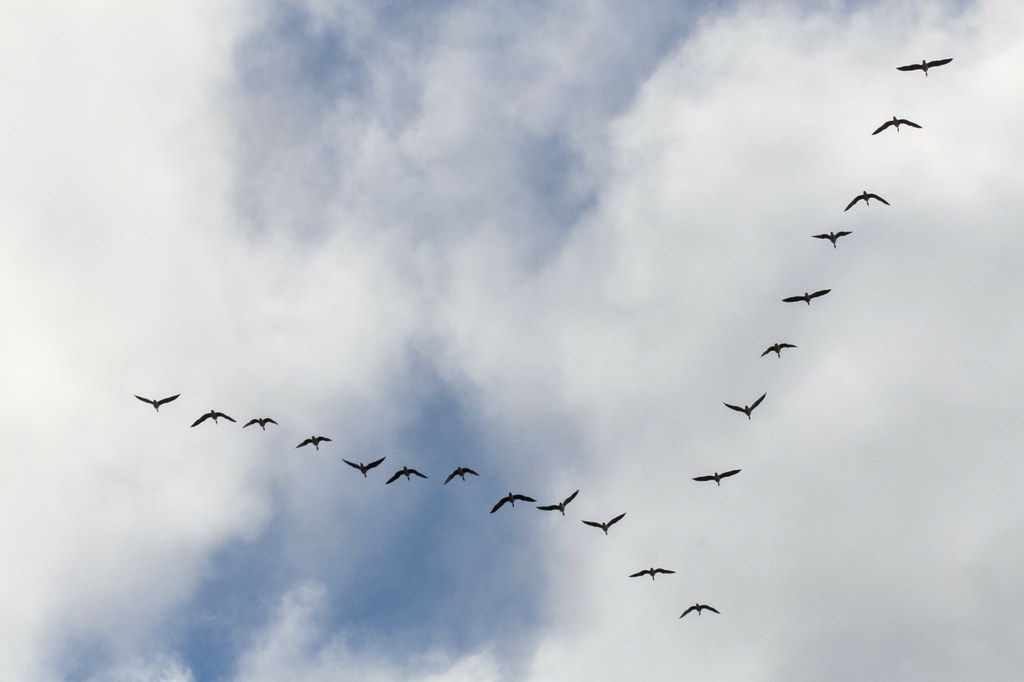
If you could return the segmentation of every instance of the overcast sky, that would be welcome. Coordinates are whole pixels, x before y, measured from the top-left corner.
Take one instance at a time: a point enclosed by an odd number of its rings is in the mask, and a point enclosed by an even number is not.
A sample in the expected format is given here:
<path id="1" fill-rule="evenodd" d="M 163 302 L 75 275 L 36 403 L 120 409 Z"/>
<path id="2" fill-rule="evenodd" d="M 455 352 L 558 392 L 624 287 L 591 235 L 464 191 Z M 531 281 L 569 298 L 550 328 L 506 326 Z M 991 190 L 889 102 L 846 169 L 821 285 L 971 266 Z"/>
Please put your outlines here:
<path id="1" fill-rule="evenodd" d="M 16 0 L 0 8 L 0 632 L 0 680 L 105 682 L 721 680 L 725 681 L 1010 680 L 1024 668 L 1024 220 L 1024 6 L 1013 0 L 887 3 L 359 1 L 123 3 Z M 580 490 L 563 515 L 520 502 L 488 513 L 510 490 L 551 505 Z M 953 56 L 926 76 L 894 67 Z M 894 114 L 922 125 L 870 135 Z M 889 201 L 842 211 L 864 189 Z M 822 288 L 832 292 L 808 305 L 780 299 Z M 722 404 L 744 405 L 768 393 L 750 420 Z M 212 408 L 238 420 L 189 426 Z M 344 463 L 387 458 L 366 477 Z M 742 468 L 718 486 L 691 477 Z M 654 580 L 627 576 L 651 566 L 675 570 Z M 430 477 L 384 482 L 405 465 Z M 134 398 L 180 395 L 158 411 Z M 606 535 L 581 520 L 604 521 L 626 512 Z M 836 247 L 810 235 L 848 229 Z M 697 601 L 722 612 L 678 617 Z M 317 449 L 294 447 L 313 434 L 331 437 Z M 458 465 L 480 473 L 442 485 Z M 776 341 L 798 347 L 760 357 Z M 239 428 L 266 415 L 279 425 Z"/>

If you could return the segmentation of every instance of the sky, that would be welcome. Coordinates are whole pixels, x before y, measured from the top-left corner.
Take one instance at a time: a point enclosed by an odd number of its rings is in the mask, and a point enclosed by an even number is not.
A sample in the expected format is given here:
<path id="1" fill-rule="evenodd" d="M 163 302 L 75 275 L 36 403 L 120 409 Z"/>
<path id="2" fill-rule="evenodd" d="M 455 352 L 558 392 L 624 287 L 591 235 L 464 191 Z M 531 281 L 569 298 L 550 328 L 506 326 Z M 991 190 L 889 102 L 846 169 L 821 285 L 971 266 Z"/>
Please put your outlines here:
<path id="1" fill-rule="evenodd" d="M 750 681 L 1013 679 L 1024 665 L 1024 421 L 1021 159 L 1024 155 L 1024 7 L 1010 0 L 966 2 L 421 2 L 340 0 L 135 2 L 6 2 L 0 12 L 0 364 L 0 678 L 30 682 L 517 681 L 708 679 Z M 923 74 L 894 67 L 948 57 L 954 61 Z M 890 203 L 843 208 L 865 189 Z M 895 115 L 923 126 L 870 133 Z M 488 512 L 509 491 L 537 499 Z M 238 420 L 189 426 L 212 408 Z M 767 393 L 749 420 L 722 404 L 746 405 Z M 715 485 L 691 478 L 734 469 L 742 472 Z M 535 510 L 579 492 L 564 514 Z M 627 576 L 650 566 L 675 570 L 654 580 Z M 809 306 L 781 298 L 830 288 Z M 624 514 L 607 534 L 582 524 Z M 405 465 L 429 476 L 384 483 Z M 158 411 L 134 398 L 177 395 Z M 346 464 L 386 459 L 365 477 Z M 796 344 L 778 357 L 761 353 L 776 341 Z M 317 449 L 295 446 L 314 434 L 331 437 Z M 696 602 L 721 611 L 678 618 Z M 851 230 L 834 246 L 812 234 Z M 458 465 L 480 474 L 442 483 Z M 278 425 L 239 428 L 266 415 Z"/>

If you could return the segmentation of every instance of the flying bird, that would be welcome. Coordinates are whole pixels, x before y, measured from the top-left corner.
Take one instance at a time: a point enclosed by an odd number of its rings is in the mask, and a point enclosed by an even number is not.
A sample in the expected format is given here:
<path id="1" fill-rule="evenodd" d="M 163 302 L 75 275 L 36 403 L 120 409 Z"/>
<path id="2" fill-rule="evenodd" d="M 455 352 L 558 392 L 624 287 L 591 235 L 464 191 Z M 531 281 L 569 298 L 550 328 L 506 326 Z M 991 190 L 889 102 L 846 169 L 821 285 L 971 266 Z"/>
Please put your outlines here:
<path id="1" fill-rule="evenodd" d="M 194 422 L 190 427 L 195 427 L 211 417 L 217 424 L 219 418 L 223 418 L 234 423 L 236 420 L 225 414 L 211 409 L 211 411 L 203 415 Z"/>
<path id="2" fill-rule="evenodd" d="M 891 126 L 895 126 L 897 131 L 899 132 L 899 125 L 906 125 L 913 128 L 921 129 L 923 127 L 906 119 L 899 119 L 894 115 L 892 119 L 884 123 L 873 132 L 872 135 L 876 135 Z"/>
<path id="3" fill-rule="evenodd" d="M 823 239 L 827 239 L 832 243 L 834 248 L 836 248 L 836 243 L 839 238 L 852 234 L 852 231 L 840 231 L 838 232 L 831 232 L 827 234 L 822 234 L 812 235 L 813 238 Z"/>
<path id="4" fill-rule="evenodd" d="M 679 618 L 682 618 L 692 611 L 697 611 L 698 615 L 701 615 L 702 610 L 708 610 L 717 614 L 721 614 L 718 610 L 711 606 L 704 604 L 699 604 L 699 603 L 689 607 L 683 612 Z"/>
<path id="5" fill-rule="evenodd" d="M 267 417 L 260 418 L 255 418 L 248 421 L 242 428 L 245 428 L 252 425 L 257 424 L 261 426 L 261 429 L 265 431 L 265 427 L 268 423 L 277 425 L 278 423 L 271 418 Z"/>
<path id="6" fill-rule="evenodd" d="M 869 200 L 871 199 L 875 199 L 886 205 L 891 205 L 887 201 L 878 195 L 873 193 L 868 193 L 865 189 L 861 194 L 856 196 L 848 205 L 844 210 L 844 212 L 848 211 L 851 208 L 860 200 L 864 200 L 866 205 L 870 205 Z"/>
<path id="7" fill-rule="evenodd" d="M 927 76 L 928 69 L 950 63 L 953 58 L 946 58 L 932 61 L 922 60 L 921 64 L 914 64 L 897 67 L 896 68 L 901 71 L 907 71 L 920 70 L 924 71 L 925 76 Z"/>
<path id="8" fill-rule="evenodd" d="M 828 289 L 820 290 L 813 293 L 808 293 L 806 292 L 802 295 L 788 297 L 781 300 L 784 302 L 806 302 L 809 306 L 811 299 L 813 299 L 827 294 L 832 290 Z"/>
<path id="9" fill-rule="evenodd" d="M 695 477 L 692 480 L 701 482 L 714 480 L 719 487 L 720 485 L 720 480 L 737 474 L 742 470 L 737 469 L 735 470 L 731 470 L 720 474 L 716 472 L 712 475 L 707 475 Z"/>
<path id="10" fill-rule="evenodd" d="M 725 403 L 723 403 L 725 406 L 733 410 L 746 414 L 749 420 L 752 412 L 763 400 L 766 396 L 766 392 L 750 405 L 742 407 Z"/>
<path id="11" fill-rule="evenodd" d="M 763 357 L 771 352 L 775 352 L 780 359 L 781 357 L 781 350 L 785 348 L 796 348 L 797 346 L 787 343 L 782 342 L 778 342 L 769 347 L 760 355 Z"/>
<path id="12" fill-rule="evenodd" d="M 674 574 L 676 571 L 661 568 L 657 568 L 651 567 L 651 568 L 642 570 L 630 575 L 631 578 L 635 577 L 639 577 L 647 574 L 651 575 L 652 581 L 655 579 L 655 574 L 659 573 L 668 574 Z"/>
<path id="13" fill-rule="evenodd" d="M 624 513 L 615 517 L 606 523 L 602 523 L 583 520 L 582 523 L 594 527 L 601 528 L 607 536 L 609 527 L 621 520 L 626 514 Z"/>
<path id="14" fill-rule="evenodd" d="M 413 469 L 403 466 L 403 468 L 395 473 L 385 484 L 389 484 L 393 482 L 403 475 L 409 480 L 411 480 L 411 475 L 415 475 L 425 479 L 429 477 Z"/>
<path id="15" fill-rule="evenodd" d="M 565 506 L 569 504 L 578 494 L 579 490 L 578 489 L 569 496 L 559 503 L 551 505 L 537 506 L 538 509 L 547 511 L 556 510 L 560 511 L 563 516 L 565 515 Z"/>
<path id="16" fill-rule="evenodd" d="M 330 438 L 322 436 L 313 436 L 306 439 L 296 446 L 296 449 L 303 447 L 312 443 L 317 451 L 318 451 L 320 443 L 325 441 L 330 442 L 331 440 Z"/>
<path id="17" fill-rule="evenodd" d="M 490 513 L 493 514 L 507 502 L 511 504 L 513 508 L 516 500 L 520 500 L 528 502 L 535 502 L 535 499 L 521 494 L 514 494 L 510 491 L 506 497 L 500 499 L 498 503 L 493 507 Z"/>
<path id="18" fill-rule="evenodd" d="M 181 394 L 177 394 L 172 396 L 158 400 L 154 400 L 137 395 L 134 396 L 139 400 L 152 405 L 156 411 L 159 411 L 159 407 L 164 404 L 171 402 L 178 398 Z"/>
<path id="19" fill-rule="evenodd" d="M 460 466 L 455 469 L 446 479 L 444 482 L 444 486 L 454 478 L 454 477 L 459 476 L 465 482 L 465 475 L 470 474 L 475 476 L 479 476 L 479 474 L 473 470 L 465 467 Z"/>
<path id="20" fill-rule="evenodd" d="M 368 464 L 359 463 L 357 464 L 344 459 L 342 461 L 351 466 L 359 470 L 364 476 L 366 479 L 368 470 L 378 466 L 383 462 L 386 457 L 383 457 Z"/>

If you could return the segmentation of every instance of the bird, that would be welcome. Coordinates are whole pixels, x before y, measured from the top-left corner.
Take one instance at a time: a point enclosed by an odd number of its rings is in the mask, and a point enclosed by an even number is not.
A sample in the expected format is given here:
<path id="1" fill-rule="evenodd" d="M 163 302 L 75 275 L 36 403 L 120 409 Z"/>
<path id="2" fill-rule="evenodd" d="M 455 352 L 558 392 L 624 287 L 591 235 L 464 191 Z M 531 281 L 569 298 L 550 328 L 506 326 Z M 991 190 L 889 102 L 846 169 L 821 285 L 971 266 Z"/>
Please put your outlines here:
<path id="1" fill-rule="evenodd" d="M 459 476 L 465 482 L 465 475 L 470 474 L 475 476 L 479 476 L 479 474 L 473 470 L 465 467 L 460 466 L 455 469 L 446 479 L 444 482 L 444 486 L 454 478 L 454 477 Z"/>
<path id="2" fill-rule="evenodd" d="M 838 232 L 831 232 L 827 234 L 822 234 L 812 235 L 813 238 L 824 239 L 830 240 L 834 248 L 836 248 L 836 243 L 839 238 L 852 234 L 852 231 L 840 231 Z"/>
<path id="3" fill-rule="evenodd" d="M 357 464 L 344 459 L 342 461 L 351 466 L 359 470 L 364 476 L 366 479 L 368 470 L 380 465 L 386 457 L 383 457 L 368 464 L 359 463 Z"/>
<path id="4" fill-rule="evenodd" d="M 171 402 L 178 398 L 181 394 L 177 394 L 172 396 L 158 400 L 154 400 L 137 395 L 134 396 L 139 400 L 151 404 L 155 409 L 158 412 L 161 405 Z"/>
<path id="5" fill-rule="evenodd" d="M 865 189 L 861 194 L 856 196 L 847 206 L 844 210 L 844 213 L 855 205 L 858 201 L 863 200 L 865 201 L 866 205 L 870 205 L 869 200 L 872 199 L 876 199 L 886 205 L 891 205 L 885 199 L 873 193 L 868 193 Z"/>
<path id="6" fill-rule="evenodd" d="M 386 485 L 393 482 L 403 475 L 409 480 L 411 480 L 411 475 L 415 475 L 425 479 L 429 477 L 414 469 L 403 466 L 403 468 L 395 473 L 391 478 L 386 481 Z"/>
<path id="7" fill-rule="evenodd" d="M 530 502 L 535 502 L 535 499 L 521 494 L 514 494 L 510 491 L 508 495 L 500 499 L 497 504 L 495 504 L 490 513 L 494 513 L 507 502 L 511 504 L 514 507 L 515 500 L 520 500 Z"/>
<path id="8" fill-rule="evenodd" d="M 582 523 L 594 527 L 601 528 L 607 536 L 609 527 L 621 520 L 626 514 L 624 513 L 615 517 L 606 523 L 602 523 L 583 520 Z"/>
<path id="9" fill-rule="evenodd" d="M 579 490 L 578 489 L 569 496 L 559 503 L 551 505 L 537 506 L 538 509 L 547 511 L 554 510 L 559 510 L 564 517 L 565 513 L 565 506 L 569 504 L 578 494 Z"/>
<path id="10" fill-rule="evenodd" d="M 797 346 L 788 343 L 782 342 L 778 342 L 769 347 L 760 355 L 763 357 L 771 352 L 775 352 L 780 359 L 781 357 L 781 350 L 785 348 L 796 348 Z"/>
<path id="11" fill-rule="evenodd" d="M 317 451 L 318 451 L 320 443 L 325 441 L 330 442 L 331 440 L 330 438 L 322 436 L 313 436 L 306 439 L 296 446 L 296 450 L 297 449 L 310 444 L 313 444 Z"/>
<path id="12" fill-rule="evenodd" d="M 750 405 L 742 407 L 737 406 L 726 403 L 722 403 L 730 409 L 744 413 L 748 418 L 749 421 L 752 412 L 763 400 L 766 396 L 766 392 Z"/>
<path id="13" fill-rule="evenodd" d="M 702 610 L 708 610 L 717 614 L 721 614 L 718 610 L 711 606 L 704 604 L 699 604 L 699 603 L 689 607 L 681 614 L 679 618 L 682 618 L 692 611 L 697 611 L 698 615 L 701 615 Z"/>
<path id="14" fill-rule="evenodd" d="M 871 135 L 876 135 L 883 131 L 890 126 L 895 126 L 899 133 L 899 125 L 906 125 L 910 127 L 921 129 L 920 125 L 905 119 L 899 119 L 894 115 L 891 120 L 887 121 L 875 130 Z"/>
<path id="15" fill-rule="evenodd" d="M 712 475 L 707 475 L 695 477 L 692 480 L 701 482 L 714 480 L 719 487 L 720 485 L 720 479 L 728 477 L 738 474 L 742 469 L 737 469 L 724 472 L 720 474 L 716 472 Z"/>
<path id="16" fill-rule="evenodd" d="M 921 64 L 914 64 L 897 67 L 897 70 L 904 71 L 923 70 L 926 77 L 927 75 L 928 69 L 950 63 L 953 58 L 946 58 L 932 61 L 922 60 Z"/>
<path id="17" fill-rule="evenodd" d="M 207 419 L 212 418 L 216 424 L 219 418 L 223 418 L 234 423 L 236 420 L 225 414 L 214 410 L 211 411 L 203 415 L 194 422 L 190 427 L 194 427 L 200 424 Z"/>
<path id="18" fill-rule="evenodd" d="M 265 432 L 265 427 L 268 423 L 277 425 L 278 423 L 271 418 L 267 417 L 260 418 L 255 418 L 248 421 L 242 428 L 245 428 L 254 424 L 259 424 Z"/>
<path id="19" fill-rule="evenodd" d="M 631 578 L 638 577 L 648 574 L 650 575 L 653 581 L 655 578 L 655 574 L 659 573 L 668 574 L 674 574 L 676 571 L 661 568 L 657 568 L 651 567 L 651 568 L 642 570 L 630 575 Z"/>
<path id="20" fill-rule="evenodd" d="M 809 305 L 811 299 L 826 295 L 832 290 L 826 289 L 824 290 L 820 290 L 813 293 L 809 293 L 805 292 L 803 295 L 793 296 L 782 299 L 783 302 L 805 302 Z"/>

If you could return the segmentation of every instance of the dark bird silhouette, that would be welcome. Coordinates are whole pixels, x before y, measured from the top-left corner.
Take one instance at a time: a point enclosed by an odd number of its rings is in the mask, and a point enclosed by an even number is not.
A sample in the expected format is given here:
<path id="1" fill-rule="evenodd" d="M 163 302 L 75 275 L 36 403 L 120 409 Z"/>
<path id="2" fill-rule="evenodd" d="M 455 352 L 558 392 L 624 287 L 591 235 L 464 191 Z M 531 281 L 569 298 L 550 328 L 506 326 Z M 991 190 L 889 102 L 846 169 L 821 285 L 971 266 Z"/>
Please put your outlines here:
<path id="1" fill-rule="evenodd" d="M 655 579 L 655 574 L 659 573 L 668 574 L 674 574 L 676 571 L 661 568 L 657 568 L 651 567 L 651 568 L 642 570 L 630 575 L 631 578 L 635 577 L 639 577 L 647 574 L 651 575 L 652 581 Z"/>
<path id="2" fill-rule="evenodd" d="M 831 232 L 827 234 L 822 234 L 812 235 L 813 238 L 823 239 L 827 239 L 832 243 L 834 248 L 836 248 L 836 243 L 839 238 L 852 234 L 852 231 L 840 231 L 838 232 Z"/>
<path id="3" fill-rule="evenodd" d="M 864 200 L 866 205 L 870 205 L 869 200 L 871 199 L 875 199 L 886 205 L 891 205 L 887 201 L 878 195 L 873 193 L 868 193 L 865 189 L 861 194 L 856 196 L 847 206 L 844 210 L 844 212 L 848 211 L 851 208 L 859 201 Z"/>
<path id="4" fill-rule="evenodd" d="M 306 439 L 296 446 L 296 449 L 303 447 L 312 443 L 317 451 L 318 451 L 320 443 L 325 441 L 330 442 L 331 440 L 330 438 L 322 436 L 314 436 Z"/>
<path id="5" fill-rule="evenodd" d="M 906 119 L 899 119 L 894 115 L 892 119 L 884 123 L 873 132 L 872 135 L 876 135 L 891 126 L 895 126 L 897 131 L 899 132 L 899 125 L 906 125 L 913 128 L 921 129 L 923 127 Z"/>
<path id="6" fill-rule="evenodd" d="M 771 352 L 775 352 L 780 359 L 781 357 L 781 350 L 785 348 L 796 348 L 797 346 L 787 343 L 782 342 L 778 342 L 769 347 L 760 355 L 763 357 Z"/>
<path id="7" fill-rule="evenodd" d="M 181 395 L 176 393 L 176 395 L 158 400 L 154 400 L 137 395 L 134 396 L 139 400 L 151 404 L 155 409 L 158 412 L 161 405 L 174 401 Z"/>
<path id="8" fill-rule="evenodd" d="M 806 302 L 809 306 L 811 299 L 813 299 L 827 294 L 832 290 L 828 289 L 820 290 L 813 293 L 809 293 L 805 292 L 803 295 L 788 297 L 781 300 L 784 302 Z"/>
<path id="9" fill-rule="evenodd" d="M 351 466 L 359 470 L 364 476 L 366 479 L 368 470 L 378 466 L 387 458 L 383 457 L 368 464 L 359 463 L 357 464 L 344 459 L 342 461 Z"/>
<path id="10" fill-rule="evenodd" d="M 211 411 L 203 415 L 194 422 L 190 427 L 195 427 L 211 417 L 217 424 L 219 418 L 223 418 L 234 423 L 236 420 L 225 414 L 211 409 Z"/>
<path id="11" fill-rule="evenodd" d="M 565 508 L 578 494 L 579 490 L 578 489 L 569 496 L 559 503 L 551 505 L 537 506 L 538 509 L 547 511 L 556 510 L 560 511 L 563 516 L 565 515 Z"/>
<path id="12" fill-rule="evenodd" d="M 720 480 L 737 474 L 742 470 L 737 469 L 735 470 L 731 470 L 720 474 L 716 472 L 715 474 L 695 477 L 692 480 L 701 482 L 714 480 L 719 487 L 720 485 Z"/>
<path id="13" fill-rule="evenodd" d="M 614 524 L 621 520 L 626 514 L 624 513 L 615 517 L 606 523 L 602 523 L 590 521 L 582 521 L 584 524 L 602 529 L 607 536 L 609 528 Z"/>
<path id="14" fill-rule="evenodd" d="M 929 69 L 935 67 L 947 64 L 951 62 L 953 58 L 946 58 L 932 61 L 922 60 L 921 64 L 914 64 L 897 67 L 897 70 L 904 71 L 922 70 L 926 76 Z"/>
<path id="15" fill-rule="evenodd" d="M 500 499 L 496 505 L 492 509 L 490 513 L 493 514 L 507 502 L 513 507 L 516 500 L 520 500 L 528 502 L 535 502 L 535 499 L 524 495 L 510 493 L 505 497 Z"/>
<path id="16" fill-rule="evenodd" d="M 242 428 L 245 428 L 252 425 L 257 424 L 261 426 L 261 429 L 265 431 L 265 427 L 268 423 L 277 425 L 277 422 L 271 418 L 267 417 L 260 418 L 255 418 L 248 421 Z"/>
<path id="17" fill-rule="evenodd" d="M 746 414 L 749 420 L 752 412 L 763 400 L 766 396 L 766 392 L 756 400 L 752 404 L 742 407 L 725 403 L 723 403 L 725 406 L 733 410 Z"/>
<path id="18" fill-rule="evenodd" d="M 446 479 L 444 482 L 444 486 L 454 478 L 454 477 L 459 476 L 465 482 L 465 475 L 470 474 L 475 476 L 479 476 L 479 474 L 473 470 L 465 467 L 460 466 L 455 469 Z"/>
<path id="19" fill-rule="evenodd" d="M 717 614 L 721 613 L 718 610 L 711 606 L 704 604 L 700 604 L 698 603 L 688 608 L 683 612 L 679 618 L 682 618 L 692 611 L 696 611 L 700 616 L 702 611 L 703 610 L 708 610 Z"/>
<path id="20" fill-rule="evenodd" d="M 425 479 L 429 477 L 413 469 L 404 466 L 401 470 L 395 472 L 390 479 L 386 480 L 386 484 L 390 484 L 396 480 L 401 476 L 405 476 L 407 480 L 411 480 L 411 475 L 415 475 Z"/>

